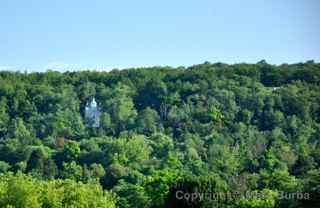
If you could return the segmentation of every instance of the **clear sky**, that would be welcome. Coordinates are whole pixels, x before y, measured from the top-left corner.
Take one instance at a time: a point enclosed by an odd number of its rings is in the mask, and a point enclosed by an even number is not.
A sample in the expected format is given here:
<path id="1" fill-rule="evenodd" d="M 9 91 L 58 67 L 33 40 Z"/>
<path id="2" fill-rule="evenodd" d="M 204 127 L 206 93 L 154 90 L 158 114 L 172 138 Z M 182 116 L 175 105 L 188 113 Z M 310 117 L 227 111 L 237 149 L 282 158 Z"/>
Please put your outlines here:
<path id="1" fill-rule="evenodd" d="M 157 0 L 60 0 L 0 0 L 0 69 L 44 70 L 49 68 L 57 70 L 85 68 L 106 69 L 156 65 L 187 66 L 204 62 L 204 61 L 234 63 L 244 62 L 255 63 L 262 59 L 274 64 L 299 62 L 313 59 L 320 62 L 320 0 Z"/>

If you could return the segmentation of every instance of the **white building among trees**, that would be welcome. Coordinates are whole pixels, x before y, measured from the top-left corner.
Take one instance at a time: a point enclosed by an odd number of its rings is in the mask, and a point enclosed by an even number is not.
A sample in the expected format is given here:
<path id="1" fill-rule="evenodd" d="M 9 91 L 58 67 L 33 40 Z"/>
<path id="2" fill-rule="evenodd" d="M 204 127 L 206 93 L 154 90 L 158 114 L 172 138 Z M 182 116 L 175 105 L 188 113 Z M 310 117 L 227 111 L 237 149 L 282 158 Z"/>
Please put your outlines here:
<path id="1" fill-rule="evenodd" d="M 91 102 L 86 104 L 85 111 L 85 117 L 86 125 L 89 127 L 99 127 L 100 125 L 100 117 L 101 113 L 96 101 L 95 98 L 92 98 Z"/>

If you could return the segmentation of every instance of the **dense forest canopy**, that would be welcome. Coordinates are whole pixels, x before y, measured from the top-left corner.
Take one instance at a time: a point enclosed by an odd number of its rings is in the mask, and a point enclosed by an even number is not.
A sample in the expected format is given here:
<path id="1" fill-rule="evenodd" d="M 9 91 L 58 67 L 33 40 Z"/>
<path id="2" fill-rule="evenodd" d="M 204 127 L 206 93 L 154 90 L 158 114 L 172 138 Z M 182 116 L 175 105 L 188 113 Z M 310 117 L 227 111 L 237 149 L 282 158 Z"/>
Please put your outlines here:
<path id="1" fill-rule="evenodd" d="M 206 63 L 185 68 L 157 67 L 116 70 L 109 72 L 97 72 L 87 71 L 62 73 L 53 71 L 41 73 L 0 72 L 0 207 L 7 207 L 132 207 L 264 207 L 320 207 L 320 64 L 309 61 L 305 63 L 274 65 L 261 61 L 256 64 L 242 64 Z M 101 110 L 100 126 L 96 129 L 85 126 L 84 111 L 86 105 L 94 96 Z M 186 197 L 194 193 L 236 193 L 240 196 L 225 200 L 217 200 Z M 255 193 L 266 197 L 243 197 L 246 193 Z M 303 200 L 293 193 L 304 193 Z M 292 195 L 283 198 L 283 193 Z"/>

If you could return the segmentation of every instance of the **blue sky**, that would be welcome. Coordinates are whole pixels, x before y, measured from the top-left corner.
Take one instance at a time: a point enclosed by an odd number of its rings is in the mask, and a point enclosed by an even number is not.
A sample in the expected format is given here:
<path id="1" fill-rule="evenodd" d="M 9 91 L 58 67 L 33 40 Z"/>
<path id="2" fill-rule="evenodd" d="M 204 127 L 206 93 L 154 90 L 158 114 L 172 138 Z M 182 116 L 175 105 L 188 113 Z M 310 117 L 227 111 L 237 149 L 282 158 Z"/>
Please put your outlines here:
<path id="1" fill-rule="evenodd" d="M 234 63 L 244 62 L 255 63 L 262 59 L 274 64 L 287 63 L 293 63 L 313 59 L 320 62 L 320 1 L 316 0 L 226 0 L 222 1 L 208 0 L 163 0 L 159 1 L 145 0 L 126 1 L 120 0 L 54 0 L 50 1 L 38 0 L 0 0 L 0 69 L 38 70 L 53 69 L 58 70 L 87 68 L 96 69 L 107 69 L 157 65 L 186 66 L 204 62 L 204 61 Z"/>

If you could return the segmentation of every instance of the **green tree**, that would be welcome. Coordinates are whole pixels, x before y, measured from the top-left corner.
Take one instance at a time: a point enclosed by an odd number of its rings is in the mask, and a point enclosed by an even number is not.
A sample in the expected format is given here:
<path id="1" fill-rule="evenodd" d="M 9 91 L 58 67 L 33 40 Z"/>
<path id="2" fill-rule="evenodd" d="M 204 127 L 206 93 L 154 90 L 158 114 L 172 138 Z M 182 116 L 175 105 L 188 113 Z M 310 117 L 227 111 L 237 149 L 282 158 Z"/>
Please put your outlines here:
<path id="1" fill-rule="evenodd" d="M 149 207 L 150 200 L 143 187 L 137 184 L 133 184 L 127 183 L 122 180 L 113 188 L 113 190 L 120 198 L 118 202 L 118 206 L 124 208 L 132 208 L 130 207 L 137 208 L 145 208 Z"/>
<path id="2" fill-rule="evenodd" d="M 130 95 L 130 90 L 128 86 L 120 84 L 118 84 L 112 92 L 111 97 L 107 100 L 105 101 L 104 105 L 110 115 L 112 120 L 116 125 L 116 131 L 119 135 L 119 133 L 132 125 L 137 115 L 137 113 L 135 109 L 133 101 Z"/>
<path id="3" fill-rule="evenodd" d="M 147 107 L 147 108 L 140 112 L 137 119 L 136 124 L 137 122 L 137 129 L 138 133 L 143 134 L 149 136 L 153 134 L 162 130 L 162 126 L 160 124 L 160 118 L 157 112 L 149 107 Z"/>
<path id="4" fill-rule="evenodd" d="M 75 164 L 77 163 L 73 161 L 69 163 L 63 163 L 61 172 L 60 174 L 63 179 L 71 179 L 76 181 L 80 181 L 83 177 L 83 170 L 81 166 L 77 164 Z"/>

